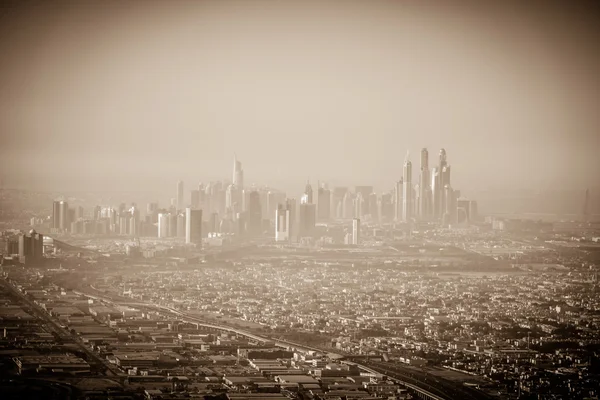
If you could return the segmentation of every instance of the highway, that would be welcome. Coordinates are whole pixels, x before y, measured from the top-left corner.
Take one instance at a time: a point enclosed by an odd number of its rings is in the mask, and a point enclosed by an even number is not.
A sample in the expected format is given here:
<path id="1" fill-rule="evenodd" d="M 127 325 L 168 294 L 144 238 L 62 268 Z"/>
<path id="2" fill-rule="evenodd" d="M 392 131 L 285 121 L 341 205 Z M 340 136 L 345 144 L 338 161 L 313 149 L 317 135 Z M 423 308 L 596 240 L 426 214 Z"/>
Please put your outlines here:
<path id="1" fill-rule="evenodd" d="M 487 400 L 492 399 L 492 397 L 478 390 L 454 382 L 439 378 L 424 371 L 421 373 L 413 370 L 409 370 L 400 365 L 387 362 L 381 362 L 372 361 L 362 364 L 378 372 L 399 380 L 406 383 L 417 386 L 434 394 L 443 398 L 450 399 L 473 400 Z"/>
<path id="2" fill-rule="evenodd" d="M 1 279 L 0 281 L 5 288 L 25 304 L 35 316 L 46 322 L 61 339 L 66 339 L 76 344 L 81 351 L 88 357 L 88 361 L 94 363 L 108 376 L 124 376 L 124 374 L 118 370 L 116 366 L 114 366 L 89 349 L 86 345 L 81 342 L 80 338 L 65 329 L 56 322 L 46 311 L 29 299 L 20 291 L 4 279 Z"/>
<path id="3" fill-rule="evenodd" d="M 401 365 L 385 362 L 349 362 L 366 371 L 380 373 L 400 382 L 412 391 L 424 398 L 435 400 L 450 400 L 454 399 L 475 400 L 487 400 L 491 398 L 484 393 L 464 386 L 460 384 L 436 377 L 425 372 L 420 373 L 407 369 Z M 331 358 L 344 359 L 347 355 L 329 352 L 328 349 L 314 347 L 275 338 L 258 335 L 245 330 L 212 321 L 208 321 L 190 314 L 182 312 L 166 306 L 137 302 L 118 300 L 103 295 L 80 292 L 75 293 L 107 303 L 117 305 L 149 308 L 177 315 L 187 322 L 195 323 L 201 326 L 231 332 L 260 342 L 271 341 L 281 347 L 291 347 L 301 350 L 310 350 L 325 354 Z"/>

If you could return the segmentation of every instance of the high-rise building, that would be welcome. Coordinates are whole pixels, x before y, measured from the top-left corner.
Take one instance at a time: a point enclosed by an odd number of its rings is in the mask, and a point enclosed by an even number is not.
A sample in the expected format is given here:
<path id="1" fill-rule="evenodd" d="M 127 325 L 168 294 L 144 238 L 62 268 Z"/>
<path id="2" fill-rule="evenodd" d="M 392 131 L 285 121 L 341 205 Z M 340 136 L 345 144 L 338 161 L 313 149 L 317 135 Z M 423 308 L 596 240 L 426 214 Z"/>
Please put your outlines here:
<path id="1" fill-rule="evenodd" d="M 342 218 L 346 219 L 350 219 L 354 217 L 355 208 L 354 205 L 354 200 L 352 195 L 350 191 L 347 191 L 344 196 L 342 203 Z"/>
<path id="2" fill-rule="evenodd" d="M 160 238 L 164 238 L 168 237 L 170 229 L 169 228 L 170 218 L 170 214 L 168 213 L 159 213 L 158 216 L 158 237 Z"/>
<path id="3" fill-rule="evenodd" d="M 275 226 L 275 240 L 278 242 L 286 241 L 290 241 L 292 237 L 291 231 L 293 226 L 292 219 L 291 210 L 288 204 L 284 205 L 280 203 L 276 211 Z"/>
<path id="4" fill-rule="evenodd" d="M 301 203 L 306 204 L 313 204 L 313 191 L 312 187 L 308 181 L 307 182 L 304 193 L 301 199 Z"/>
<path id="5" fill-rule="evenodd" d="M 317 219 L 320 221 L 326 221 L 330 219 L 331 215 L 331 191 L 324 187 L 319 186 L 317 194 Z"/>
<path id="6" fill-rule="evenodd" d="M 464 226 L 469 224 L 470 220 L 470 216 L 471 212 L 470 207 L 471 204 L 469 200 L 464 198 L 460 198 L 455 202 L 457 203 L 456 216 L 456 223 L 460 226 Z"/>
<path id="7" fill-rule="evenodd" d="M 75 220 L 83 219 L 84 217 L 84 210 L 82 206 L 78 206 L 76 207 L 75 208 Z"/>
<path id="8" fill-rule="evenodd" d="M 412 176 L 412 164 L 408 157 L 408 153 L 404 164 L 403 177 L 404 181 L 403 190 L 403 210 L 402 214 L 403 218 L 403 221 L 408 222 L 412 219 L 413 213 L 413 199 Z"/>
<path id="9" fill-rule="evenodd" d="M 52 228 L 56 229 L 60 229 L 60 201 L 54 201 L 53 203 L 52 224 Z"/>
<path id="10" fill-rule="evenodd" d="M 368 202 L 368 206 L 369 212 L 367 213 L 371 216 L 370 217 L 373 222 L 378 222 L 380 219 L 379 201 L 378 197 L 376 193 L 372 193 L 369 195 Z"/>
<path id="11" fill-rule="evenodd" d="M 469 204 L 469 220 L 473 222 L 477 222 L 479 220 L 478 209 L 478 205 L 477 201 L 473 200 L 471 200 Z"/>
<path id="12" fill-rule="evenodd" d="M 260 235 L 262 231 L 262 209 L 261 204 L 260 195 L 258 191 L 252 191 L 249 195 L 249 201 L 247 215 L 247 233 L 253 236 Z"/>
<path id="13" fill-rule="evenodd" d="M 386 193 L 382 194 L 378 202 L 379 213 L 379 217 L 381 221 L 391 221 L 395 218 L 394 203 L 394 192 L 389 192 L 391 193 Z"/>
<path id="14" fill-rule="evenodd" d="M 18 244 L 18 250 L 19 258 L 21 263 L 28 263 L 32 261 L 37 261 L 41 259 L 43 255 L 43 235 L 38 233 L 33 229 L 27 234 L 23 234 L 19 235 Z"/>
<path id="15" fill-rule="evenodd" d="M 129 233 L 129 228 L 131 215 L 129 212 L 123 211 L 119 216 L 119 234 L 122 235 L 128 235 Z"/>
<path id="16" fill-rule="evenodd" d="M 445 190 L 445 207 L 444 222 L 443 220 L 444 225 L 452 225 L 456 223 L 457 208 L 457 204 L 455 194 L 453 190 L 450 185 L 446 185 Z"/>
<path id="17" fill-rule="evenodd" d="M 178 181 L 177 186 L 177 191 L 176 204 L 178 209 L 182 209 L 184 205 L 184 185 L 183 181 Z"/>
<path id="18" fill-rule="evenodd" d="M 394 190 L 394 217 L 395 221 L 401 221 L 403 213 L 403 190 L 404 183 L 402 177 L 400 180 L 396 182 Z"/>
<path id="19" fill-rule="evenodd" d="M 61 201 L 59 202 L 58 211 L 59 209 L 58 218 L 58 228 L 63 231 L 64 231 L 70 228 L 69 211 L 68 203 L 65 201 Z"/>
<path id="20" fill-rule="evenodd" d="M 355 218 L 353 219 L 352 232 L 352 244 L 355 245 L 359 245 L 360 243 L 360 231 L 361 227 L 360 220 L 359 218 Z"/>
<path id="21" fill-rule="evenodd" d="M 168 217 L 169 221 L 168 228 L 168 237 L 176 237 L 177 235 L 177 214 L 175 210 L 172 211 L 174 212 L 170 212 Z"/>
<path id="22" fill-rule="evenodd" d="M 189 207 L 186 210 L 185 222 L 186 226 L 185 233 L 186 243 L 191 244 L 202 245 L 202 210 L 193 209 Z"/>
<path id="23" fill-rule="evenodd" d="M 98 205 L 94 207 L 93 214 L 93 219 L 96 220 L 100 219 L 101 208 L 102 207 Z"/>
<path id="24" fill-rule="evenodd" d="M 286 199 L 285 193 L 277 191 L 271 190 L 267 193 L 266 199 L 267 205 L 266 209 L 267 213 L 264 217 L 269 219 L 269 221 L 276 219 L 276 215 L 275 215 L 279 205 L 284 203 Z"/>
<path id="25" fill-rule="evenodd" d="M 428 160 L 428 151 L 425 147 L 421 151 L 420 167 L 419 188 L 419 192 L 418 215 L 420 219 L 428 219 L 430 216 L 430 176 Z"/>
<path id="26" fill-rule="evenodd" d="M 238 162 L 236 155 L 234 153 L 233 168 L 233 175 L 232 179 L 233 183 L 238 189 L 242 190 L 244 187 L 244 178 L 243 173 L 242 164 L 239 160 Z"/>
<path id="27" fill-rule="evenodd" d="M 431 172 L 431 213 L 433 218 L 437 220 L 441 217 L 441 198 L 442 196 L 440 184 L 440 175 L 438 167 L 434 167 Z"/>
<path id="28" fill-rule="evenodd" d="M 129 211 L 131 215 L 130 219 L 129 220 L 129 228 L 128 230 L 130 235 L 136 237 L 140 236 L 140 224 L 141 226 L 140 212 L 136 205 L 132 205 L 132 206 Z"/>
<path id="29" fill-rule="evenodd" d="M 361 192 L 357 192 L 354 201 L 354 210 L 353 217 L 356 218 L 361 218 L 363 215 L 364 206 L 365 200 L 362 193 Z"/>
<path id="30" fill-rule="evenodd" d="M 333 217 L 340 219 L 344 219 L 344 212 L 343 214 L 344 204 L 343 206 L 345 196 L 348 191 L 348 187 L 335 187 L 331 195 L 331 204 L 330 211 Z"/>
<path id="31" fill-rule="evenodd" d="M 187 227 L 186 222 L 186 216 L 187 212 L 186 212 L 181 212 L 177 214 L 177 229 L 176 236 L 179 238 L 186 238 L 186 231 Z M 186 210 L 187 211 L 187 207 Z"/>
<path id="32" fill-rule="evenodd" d="M 227 187 L 225 195 L 225 205 L 226 209 L 233 209 L 234 205 L 236 202 L 236 194 L 237 190 L 235 186 L 236 185 L 231 184 L 227 186 Z"/>
<path id="33" fill-rule="evenodd" d="M 450 181 L 445 179 L 448 177 L 449 179 L 449 170 L 447 170 L 447 157 L 446 150 L 442 148 L 439 153 L 439 164 L 438 169 L 437 184 L 436 186 L 437 192 L 435 195 L 438 201 L 437 208 L 438 218 L 442 219 L 445 212 L 445 185 L 450 184 Z"/>
<path id="34" fill-rule="evenodd" d="M 370 195 L 374 193 L 373 186 L 366 186 L 362 185 L 364 186 L 355 186 L 355 192 L 356 194 L 360 193 L 362 197 L 363 201 L 361 205 L 360 215 L 361 216 L 355 215 L 358 218 L 363 215 L 365 215 L 369 214 L 369 204 L 368 200 Z"/>
<path id="35" fill-rule="evenodd" d="M 313 235 L 316 224 L 316 205 L 311 203 L 301 203 L 299 209 L 299 237 L 308 237 Z"/>

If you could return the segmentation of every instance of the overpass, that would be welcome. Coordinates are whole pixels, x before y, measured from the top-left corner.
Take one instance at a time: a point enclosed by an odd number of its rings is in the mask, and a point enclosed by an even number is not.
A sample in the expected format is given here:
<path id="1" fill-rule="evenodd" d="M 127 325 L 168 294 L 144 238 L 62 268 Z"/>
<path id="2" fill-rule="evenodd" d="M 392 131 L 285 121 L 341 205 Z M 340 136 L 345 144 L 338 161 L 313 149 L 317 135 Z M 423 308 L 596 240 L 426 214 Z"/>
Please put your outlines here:
<path id="1" fill-rule="evenodd" d="M 125 306 L 150 308 L 173 314 L 181 317 L 184 321 L 193 323 L 197 325 L 212 329 L 229 332 L 260 342 L 273 342 L 276 346 L 303 351 L 312 351 L 326 355 L 330 358 L 343 360 L 348 356 L 342 354 L 330 352 L 326 349 L 301 344 L 285 340 L 258 335 L 245 330 L 205 320 L 189 314 L 177 310 L 171 307 L 140 302 L 117 301 L 107 297 L 74 291 L 74 293 L 98 300 L 113 304 L 125 305 Z M 416 377 L 411 377 L 407 375 L 403 375 L 383 368 L 371 365 L 367 362 L 357 362 L 345 360 L 341 362 L 351 365 L 355 365 L 360 369 L 368 373 L 386 376 L 406 387 L 412 394 L 419 398 L 426 400 L 450 400 L 455 398 L 459 398 L 467 400 L 472 397 L 449 397 L 443 388 L 437 388 L 431 384 L 422 381 Z"/>

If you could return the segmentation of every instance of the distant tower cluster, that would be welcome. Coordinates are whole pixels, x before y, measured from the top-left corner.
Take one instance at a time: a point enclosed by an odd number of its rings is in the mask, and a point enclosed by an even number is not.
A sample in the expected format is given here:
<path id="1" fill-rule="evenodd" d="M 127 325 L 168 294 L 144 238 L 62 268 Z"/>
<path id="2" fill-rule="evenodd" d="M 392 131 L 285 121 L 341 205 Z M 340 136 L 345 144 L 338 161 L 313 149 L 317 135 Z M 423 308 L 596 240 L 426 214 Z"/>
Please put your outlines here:
<path id="1" fill-rule="evenodd" d="M 440 149 L 438 158 L 430 171 L 428 148 L 421 148 L 419 171 L 413 182 L 412 164 L 408 152 L 404 160 L 402 173 L 391 190 L 376 194 L 372 186 L 338 187 L 330 188 L 319 181 L 315 190 L 308 181 L 299 200 L 288 198 L 284 192 L 267 187 L 245 186 L 242 164 L 234 154 L 232 181 L 213 181 L 199 184 L 191 190 L 188 204 L 184 198 L 184 181 L 177 181 L 176 195 L 166 207 L 161 207 L 155 202 L 147 204 L 146 215 L 140 216 L 140 209 L 133 202 L 130 207 L 123 203 L 116 207 L 95 206 L 87 219 L 81 206 L 70 207 L 66 200 L 53 201 L 51 220 L 32 218 L 31 226 L 45 225 L 54 233 L 123 235 L 132 237 L 151 236 L 162 238 L 180 238 L 189 244 L 202 245 L 205 236 L 205 243 L 221 245 L 226 241 L 236 240 L 241 237 L 255 238 L 268 232 L 273 233 L 277 242 L 296 241 L 311 243 L 317 239 L 320 244 L 333 243 L 342 235 L 334 226 L 328 223 L 332 220 L 352 221 L 352 232 L 345 228 L 344 243 L 359 244 L 362 224 L 374 230 L 363 230 L 381 238 L 384 225 L 395 222 L 403 229 L 424 222 L 440 222 L 442 226 L 466 226 L 477 219 L 477 203 L 464 198 L 451 185 L 451 170 L 445 149 Z M 583 219 L 589 214 L 589 192 L 586 191 Z"/>

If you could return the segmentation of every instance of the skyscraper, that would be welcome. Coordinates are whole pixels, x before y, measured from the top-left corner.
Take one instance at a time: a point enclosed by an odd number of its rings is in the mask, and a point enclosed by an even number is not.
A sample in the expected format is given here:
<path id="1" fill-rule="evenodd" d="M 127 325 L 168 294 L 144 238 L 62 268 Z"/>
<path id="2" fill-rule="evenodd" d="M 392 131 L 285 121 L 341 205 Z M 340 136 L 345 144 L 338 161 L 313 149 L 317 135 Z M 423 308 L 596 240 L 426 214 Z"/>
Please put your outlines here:
<path id="1" fill-rule="evenodd" d="M 249 201 L 247 213 L 247 228 L 248 234 L 254 236 L 259 235 L 262 231 L 262 210 L 260 198 L 260 195 L 258 191 L 252 191 L 249 195 Z"/>
<path id="2" fill-rule="evenodd" d="M 404 165 L 403 178 L 404 178 L 403 193 L 403 201 L 402 218 L 404 222 L 409 222 L 413 215 L 413 202 L 412 173 L 412 164 L 407 153 Z"/>
<path id="3" fill-rule="evenodd" d="M 130 235 L 135 237 L 140 236 L 140 231 L 139 233 L 141 220 L 140 219 L 140 212 L 137 206 L 133 205 L 132 206 L 129 211 L 131 215 L 131 216 L 129 220 L 129 227 L 128 232 Z"/>
<path id="4" fill-rule="evenodd" d="M 363 216 L 363 212 L 364 204 L 365 200 L 361 192 L 357 192 L 354 201 L 354 210 L 353 217 L 356 218 L 360 218 Z"/>
<path id="5" fill-rule="evenodd" d="M 434 167 L 431 172 L 431 214 L 433 218 L 437 220 L 440 216 L 440 202 L 441 197 L 440 180 L 440 176 L 438 167 Z"/>
<path id="6" fill-rule="evenodd" d="M 428 152 L 427 148 L 423 148 L 421 151 L 420 167 L 419 188 L 419 194 L 418 215 L 420 219 L 428 219 L 430 216 L 429 206 L 430 202 L 429 198 L 430 196 L 430 175 L 428 161 Z"/>
<path id="7" fill-rule="evenodd" d="M 344 196 L 342 202 L 342 218 L 347 219 L 353 218 L 354 216 L 354 200 L 350 191 L 347 191 Z"/>
<path id="8" fill-rule="evenodd" d="M 444 190 L 445 196 L 445 204 L 444 225 L 451 225 L 456 223 L 457 208 L 456 204 L 456 200 L 454 191 L 450 185 L 446 185 Z"/>
<path id="9" fill-rule="evenodd" d="M 291 229 L 292 227 L 291 210 L 288 204 L 284 206 L 283 204 L 279 204 L 276 211 L 275 228 L 275 240 L 278 242 L 287 241 L 291 241 Z"/>
<path id="10" fill-rule="evenodd" d="M 177 207 L 178 209 L 182 209 L 184 205 L 184 185 L 183 181 L 179 181 L 177 184 Z"/>
<path id="11" fill-rule="evenodd" d="M 202 245 L 202 210 L 193 209 L 190 207 L 186 208 L 185 222 L 186 226 L 185 233 L 186 243 L 191 244 Z"/>
<path id="12" fill-rule="evenodd" d="M 18 250 L 19 258 L 21 263 L 28 263 L 32 261 L 40 260 L 43 256 L 43 235 L 38 233 L 33 229 L 27 234 L 23 234 L 19 235 L 18 242 Z"/>
<path id="13" fill-rule="evenodd" d="M 400 180 L 396 182 L 394 190 L 394 217 L 395 221 L 401 221 L 402 219 L 403 211 L 402 213 L 403 207 L 403 178 L 400 178 Z"/>
<path id="14" fill-rule="evenodd" d="M 53 204 L 52 224 L 52 228 L 57 229 L 61 228 L 60 227 L 60 201 L 54 201 Z"/>
<path id="15" fill-rule="evenodd" d="M 316 205 L 311 203 L 301 203 L 299 209 L 299 233 L 300 237 L 307 237 L 313 235 L 316 224 Z"/>
<path id="16" fill-rule="evenodd" d="M 589 189 L 586 189 L 584 197 L 583 213 L 582 211 L 583 217 L 583 222 L 588 222 L 589 218 L 590 210 L 589 211 L 590 206 L 589 193 Z"/>
<path id="17" fill-rule="evenodd" d="M 371 221 L 375 222 L 379 222 L 381 214 L 380 215 L 379 204 L 379 199 L 376 193 L 372 193 L 369 195 L 368 202 L 368 207 L 369 211 L 368 214 L 370 215 Z"/>
<path id="18" fill-rule="evenodd" d="M 317 219 L 320 221 L 326 221 L 330 219 L 331 215 L 331 194 L 330 190 L 324 187 L 319 186 L 317 194 Z"/>
<path id="19" fill-rule="evenodd" d="M 68 203 L 64 201 L 60 201 L 58 206 L 59 212 L 59 223 L 58 228 L 63 231 L 69 228 L 70 227 L 69 214 L 69 210 Z"/>
<path id="20" fill-rule="evenodd" d="M 437 217 L 441 219 L 445 212 L 445 185 L 451 182 L 445 180 L 446 176 L 450 177 L 449 176 L 449 171 L 446 169 L 447 165 L 447 158 L 446 151 L 443 147 L 439 153 L 439 164 L 437 172 L 436 192 L 434 196 L 435 196 L 438 202 L 436 209 L 437 213 Z"/>
<path id="21" fill-rule="evenodd" d="M 369 214 L 369 205 L 368 200 L 370 195 L 374 192 L 373 187 L 374 186 L 366 186 L 362 185 L 360 186 L 355 186 L 355 192 L 356 194 L 360 193 L 362 197 L 363 202 L 362 200 L 361 206 L 360 213 L 355 215 L 355 217 L 359 218 L 364 215 Z"/>
<path id="22" fill-rule="evenodd" d="M 360 220 L 359 218 L 355 218 L 353 219 L 352 232 L 352 244 L 355 245 L 359 245 L 360 243 Z"/>
<path id="23" fill-rule="evenodd" d="M 271 190 L 267 193 L 266 200 L 267 204 L 266 209 L 267 214 L 262 217 L 270 219 L 269 221 L 276 219 L 276 212 L 280 204 L 285 203 L 286 197 L 285 193 L 273 190 Z"/>
<path id="24" fill-rule="evenodd" d="M 186 238 L 186 231 L 187 227 L 186 220 L 186 213 L 182 212 L 181 212 L 177 214 L 177 232 L 176 236 L 180 238 Z"/>
<path id="25" fill-rule="evenodd" d="M 307 182 L 304 193 L 301 199 L 301 203 L 306 204 L 313 204 L 313 192 L 312 187 L 308 181 Z"/>
<path id="26" fill-rule="evenodd" d="M 159 213 L 158 216 L 158 237 L 160 238 L 164 238 L 168 237 L 169 233 L 170 214 L 166 213 Z"/>
<path id="27" fill-rule="evenodd" d="M 344 208 L 343 204 L 345 196 L 348 191 L 348 187 L 335 187 L 331 195 L 331 205 L 330 210 L 334 217 L 340 219 L 344 218 L 343 210 Z"/>
<path id="28" fill-rule="evenodd" d="M 234 153 L 233 167 L 233 174 L 232 181 L 235 186 L 240 190 L 244 189 L 244 178 L 243 174 L 242 163 L 241 162 L 237 160 L 237 156 Z"/>

